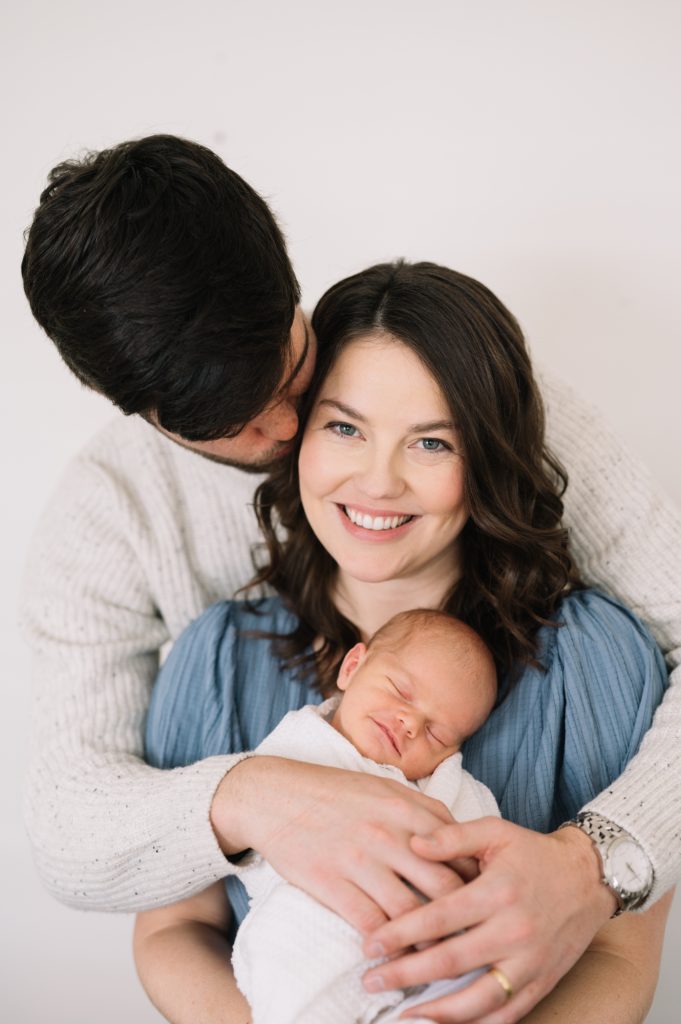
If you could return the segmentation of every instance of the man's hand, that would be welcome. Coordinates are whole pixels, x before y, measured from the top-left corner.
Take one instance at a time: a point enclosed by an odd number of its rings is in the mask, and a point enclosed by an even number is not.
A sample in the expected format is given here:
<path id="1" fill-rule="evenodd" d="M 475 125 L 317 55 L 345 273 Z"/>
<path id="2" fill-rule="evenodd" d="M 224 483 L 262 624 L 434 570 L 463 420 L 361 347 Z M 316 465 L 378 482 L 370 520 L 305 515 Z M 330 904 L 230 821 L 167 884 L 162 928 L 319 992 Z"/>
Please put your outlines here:
<path id="1" fill-rule="evenodd" d="M 513 987 L 510 999 L 495 976 L 487 972 L 465 989 L 406 1013 L 440 1022 L 475 1022 L 479 1024 L 511 1024 L 522 1019 L 574 964 L 616 908 L 615 897 L 601 881 L 599 858 L 587 836 L 572 827 L 545 836 L 493 818 L 442 827 L 430 837 L 413 837 L 412 850 L 423 858 L 451 862 L 463 857 L 475 857 L 481 870 L 476 879 L 380 927 L 363 943 L 367 957 L 388 956 L 413 950 L 367 972 L 363 983 L 371 991 L 398 988 L 458 975 L 489 964 L 500 969 Z M 427 947 L 412 951 L 424 942 Z"/>
<path id="2" fill-rule="evenodd" d="M 430 899 L 442 896 L 463 884 L 453 869 L 435 859 L 425 859 L 409 845 L 413 836 L 425 836 L 453 819 L 443 804 L 394 781 L 369 775 L 278 758 L 255 756 L 240 763 L 226 775 L 215 793 L 210 820 L 222 848 L 228 855 L 252 847 L 265 857 L 278 873 L 336 912 L 365 935 L 382 924 L 422 904 L 410 885 Z"/>

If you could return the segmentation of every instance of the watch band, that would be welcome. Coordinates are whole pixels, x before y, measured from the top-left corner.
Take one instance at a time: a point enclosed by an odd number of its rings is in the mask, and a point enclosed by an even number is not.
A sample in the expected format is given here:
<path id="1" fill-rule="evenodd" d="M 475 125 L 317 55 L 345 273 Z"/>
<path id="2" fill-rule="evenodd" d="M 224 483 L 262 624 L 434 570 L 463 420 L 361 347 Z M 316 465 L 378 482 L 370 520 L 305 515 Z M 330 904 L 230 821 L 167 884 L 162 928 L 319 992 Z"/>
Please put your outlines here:
<path id="1" fill-rule="evenodd" d="M 590 811 L 578 813 L 573 820 L 564 823 L 561 828 L 570 825 L 580 828 L 591 840 L 601 860 L 603 883 L 609 887 L 616 897 L 619 905 L 612 916 L 616 917 L 625 911 L 636 909 L 644 902 L 651 890 L 654 876 L 652 866 L 645 852 L 631 834 L 621 827 L 598 813 Z M 633 890 L 623 887 L 611 871 L 609 862 L 611 853 L 614 847 L 625 840 L 635 846 L 638 856 L 645 859 L 647 876 L 640 888 Z"/>

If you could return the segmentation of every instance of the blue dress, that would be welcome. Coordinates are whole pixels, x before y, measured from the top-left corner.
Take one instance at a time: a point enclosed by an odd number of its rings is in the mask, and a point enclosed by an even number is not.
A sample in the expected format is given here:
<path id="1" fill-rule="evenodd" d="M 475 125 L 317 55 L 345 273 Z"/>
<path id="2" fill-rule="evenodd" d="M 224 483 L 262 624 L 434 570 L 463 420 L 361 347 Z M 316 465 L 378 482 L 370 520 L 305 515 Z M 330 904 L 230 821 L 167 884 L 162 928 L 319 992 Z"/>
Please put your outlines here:
<path id="1" fill-rule="evenodd" d="M 479 731 L 465 743 L 464 768 L 487 785 L 496 797 L 503 817 L 539 832 L 550 832 L 607 787 L 619 776 L 637 750 L 661 699 L 668 679 L 662 655 L 647 629 L 622 604 L 596 591 L 584 590 L 565 597 L 557 614 L 558 628 L 543 627 L 538 634 L 538 659 L 546 671 L 528 666 Z M 276 596 L 252 605 L 234 601 L 215 604 L 190 625 L 177 640 L 159 674 L 153 693 L 146 724 L 146 759 L 159 768 L 181 767 L 203 758 L 254 749 L 288 711 L 322 701 L 319 693 L 299 681 L 273 654 L 271 641 L 257 633 L 291 633 L 298 621 Z M 227 878 L 228 891 L 237 923 L 248 909 L 243 889 L 235 878 Z"/>

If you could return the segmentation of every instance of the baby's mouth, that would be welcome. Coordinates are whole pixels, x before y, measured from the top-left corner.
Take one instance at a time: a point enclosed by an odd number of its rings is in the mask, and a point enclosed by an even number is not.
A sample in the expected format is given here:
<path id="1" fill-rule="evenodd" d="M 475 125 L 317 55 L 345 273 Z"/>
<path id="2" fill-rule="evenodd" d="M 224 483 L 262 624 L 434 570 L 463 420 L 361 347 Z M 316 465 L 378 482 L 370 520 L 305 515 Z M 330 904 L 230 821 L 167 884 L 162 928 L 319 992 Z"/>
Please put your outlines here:
<path id="1" fill-rule="evenodd" d="M 396 739 L 391 730 L 375 719 L 372 719 L 381 731 L 385 734 L 398 756 L 401 756 L 401 752 Z"/>
<path id="2" fill-rule="evenodd" d="M 373 516 L 355 509 L 350 506 L 344 505 L 340 507 L 353 524 L 369 530 L 379 531 L 395 529 L 406 524 L 415 518 L 413 515 L 406 515 L 392 514 Z"/>

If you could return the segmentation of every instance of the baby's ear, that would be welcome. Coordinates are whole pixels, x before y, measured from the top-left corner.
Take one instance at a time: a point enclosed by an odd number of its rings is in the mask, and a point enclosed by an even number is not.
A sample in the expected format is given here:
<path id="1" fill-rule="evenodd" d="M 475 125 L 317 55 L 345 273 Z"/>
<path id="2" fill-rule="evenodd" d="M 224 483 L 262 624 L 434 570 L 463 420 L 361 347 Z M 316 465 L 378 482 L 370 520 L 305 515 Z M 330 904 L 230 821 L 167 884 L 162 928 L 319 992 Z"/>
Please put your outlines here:
<path id="1" fill-rule="evenodd" d="M 337 687 L 342 691 L 346 690 L 355 672 L 363 660 L 366 654 L 367 649 L 366 644 L 359 642 L 347 652 L 341 664 L 337 679 Z"/>

